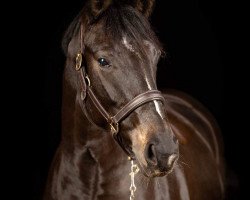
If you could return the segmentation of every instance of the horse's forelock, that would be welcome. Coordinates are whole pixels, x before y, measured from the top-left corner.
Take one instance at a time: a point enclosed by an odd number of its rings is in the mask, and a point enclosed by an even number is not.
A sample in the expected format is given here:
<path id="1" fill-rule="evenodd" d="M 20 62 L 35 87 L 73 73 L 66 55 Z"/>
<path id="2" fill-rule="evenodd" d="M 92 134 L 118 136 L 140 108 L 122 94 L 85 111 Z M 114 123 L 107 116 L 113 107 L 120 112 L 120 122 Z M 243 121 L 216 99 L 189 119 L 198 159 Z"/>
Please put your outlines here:
<path id="1" fill-rule="evenodd" d="M 145 40 L 149 41 L 157 46 L 161 51 L 162 48 L 160 43 L 152 30 L 147 18 L 131 6 L 117 6 L 113 5 L 108 8 L 101 14 L 96 18 L 92 18 L 89 16 L 90 20 L 88 24 L 86 22 L 85 26 L 93 26 L 98 23 L 103 23 L 104 29 L 106 34 L 105 37 L 108 37 L 116 43 L 121 43 L 124 37 L 133 42 L 133 46 L 139 53 L 144 54 L 143 50 L 142 45 Z M 80 25 L 87 16 L 91 14 L 87 13 L 87 9 L 81 11 L 78 15 L 72 22 L 65 33 L 62 42 L 62 47 L 66 56 L 68 52 L 68 47 L 69 43 L 74 36 L 79 32 Z"/>
<path id="2" fill-rule="evenodd" d="M 106 10 L 102 15 L 101 20 L 103 20 L 106 36 L 112 40 L 116 43 L 123 43 L 124 39 L 125 38 L 132 43 L 134 50 L 141 54 L 145 54 L 144 49 L 142 45 L 144 41 L 148 41 L 151 43 L 156 45 L 157 49 L 162 50 L 162 47 L 158 39 L 152 29 L 147 19 L 140 13 L 131 6 L 125 6 L 121 7 L 112 7 Z"/>

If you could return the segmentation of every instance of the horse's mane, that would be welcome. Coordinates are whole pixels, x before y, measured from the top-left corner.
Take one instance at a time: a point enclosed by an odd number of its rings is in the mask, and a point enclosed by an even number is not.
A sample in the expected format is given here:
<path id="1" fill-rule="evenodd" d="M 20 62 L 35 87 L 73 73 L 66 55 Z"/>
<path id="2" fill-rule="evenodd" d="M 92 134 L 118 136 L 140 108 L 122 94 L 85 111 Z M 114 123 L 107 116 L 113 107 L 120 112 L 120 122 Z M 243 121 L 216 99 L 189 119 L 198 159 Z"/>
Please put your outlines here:
<path id="1" fill-rule="evenodd" d="M 143 49 L 141 49 L 141 45 L 144 39 L 145 40 L 149 41 L 156 45 L 161 50 L 163 50 L 160 43 L 152 30 L 147 18 L 145 17 L 138 11 L 132 7 L 127 5 L 119 5 L 114 4 L 109 7 L 96 18 L 93 18 L 89 24 L 90 26 L 101 21 L 104 23 L 105 33 L 106 35 L 103 37 L 109 37 L 116 42 L 120 42 L 124 36 L 129 40 L 133 41 L 133 48 L 138 51 L 142 53 Z M 63 51 L 67 56 L 67 48 L 70 41 L 78 32 L 79 30 L 81 20 L 84 15 L 84 12 L 89 12 L 86 10 L 84 8 L 72 22 L 65 33 L 62 42 Z"/>

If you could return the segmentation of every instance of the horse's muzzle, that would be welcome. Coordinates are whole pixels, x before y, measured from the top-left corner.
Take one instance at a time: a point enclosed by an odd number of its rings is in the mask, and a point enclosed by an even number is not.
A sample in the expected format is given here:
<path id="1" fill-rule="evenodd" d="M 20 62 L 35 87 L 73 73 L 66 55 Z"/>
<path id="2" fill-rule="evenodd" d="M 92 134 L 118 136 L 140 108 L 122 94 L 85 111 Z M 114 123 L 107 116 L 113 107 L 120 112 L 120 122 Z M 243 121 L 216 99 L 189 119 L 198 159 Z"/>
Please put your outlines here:
<path id="1" fill-rule="evenodd" d="M 162 176 L 166 175 L 172 171 L 179 157 L 178 146 L 178 142 L 168 146 L 169 145 L 165 144 L 161 145 L 161 141 L 157 144 L 148 144 L 145 149 L 144 155 L 148 166 L 147 167 L 150 171 L 150 177 L 161 176 Z"/>

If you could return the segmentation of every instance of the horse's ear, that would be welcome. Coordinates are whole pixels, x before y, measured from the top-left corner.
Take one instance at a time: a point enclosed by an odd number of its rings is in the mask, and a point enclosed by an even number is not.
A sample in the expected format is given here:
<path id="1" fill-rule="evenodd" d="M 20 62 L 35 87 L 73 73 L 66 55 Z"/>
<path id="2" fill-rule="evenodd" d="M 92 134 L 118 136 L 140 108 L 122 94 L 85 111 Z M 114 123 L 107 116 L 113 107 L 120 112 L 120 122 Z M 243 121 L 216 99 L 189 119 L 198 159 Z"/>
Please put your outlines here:
<path id="1" fill-rule="evenodd" d="M 84 45 L 84 41 L 83 43 L 85 30 L 84 28 L 85 26 L 84 24 L 85 22 L 81 20 L 78 20 L 74 27 L 70 27 L 73 29 L 71 31 L 69 27 L 69 29 L 64 36 L 63 43 L 62 43 L 65 54 L 68 58 L 75 61 L 75 59 L 78 53 L 84 53 L 85 46 Z"/>
<path id="2" fill-rule="evenodd" d="M 79 30 L 71 39 L 68 44 L 67 51 L 67 56 L 72 59 L 75 59 L 76 55 L 81 51 L 83 51 L 83 49 L 81 49 L 80 31 L 80 28 Z"/>
<path id="3" fill-rule="evenodd" d="M 95 17 L 99 16 L 102 12 L 106 10 L 112 2 L 112 0 L 92 0 L 90 1 L 91 11 L 92 13 L 94 17 Z"/>
<path id="4" fill-rule="evenodd" d="M 64 33 L 62 40 L 62 48 L 66 57 L 74 57 L 79 52 L 80 48 L 80 43 L 83 38 L 81 39 L 81 33 L 82 31 L 82 35 L 84 34 L 85 30 L 84 29 L 87 25 L 89 20 L 86 14 L 86 17 L 83 17 L 84 11 L 86 10 L 81 10 L 79 13 L 70 24 L 66 31 Z"/>
<path id="5" fill-rule="evenodd" d="M 146 17 L 148 18 L 151 14 L 153 10 L 155 2 L 155 0 L 135 0 L 134 3 L 134 7 L 139 11 Z"/>

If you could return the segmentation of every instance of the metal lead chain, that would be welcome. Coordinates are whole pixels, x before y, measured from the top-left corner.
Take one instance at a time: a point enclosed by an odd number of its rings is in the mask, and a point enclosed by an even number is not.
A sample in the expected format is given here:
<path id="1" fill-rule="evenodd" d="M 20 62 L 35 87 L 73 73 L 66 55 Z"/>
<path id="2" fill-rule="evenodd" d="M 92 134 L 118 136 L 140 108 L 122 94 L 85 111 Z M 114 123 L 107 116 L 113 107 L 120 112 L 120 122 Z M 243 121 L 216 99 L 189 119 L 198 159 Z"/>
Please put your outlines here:
<path id="1" fill-rule="evenodd" d="M 130 191 L 130 200 L 134 200 L 135 198 L 135 194 L 136 188 L 134 179 L 136 174 L 139 172 L 139 169 L 137 165 L 133 163 L 133 160 L 131 160 L 131 171 L 129 175 L 131 176 L 131 180 Z"/>

